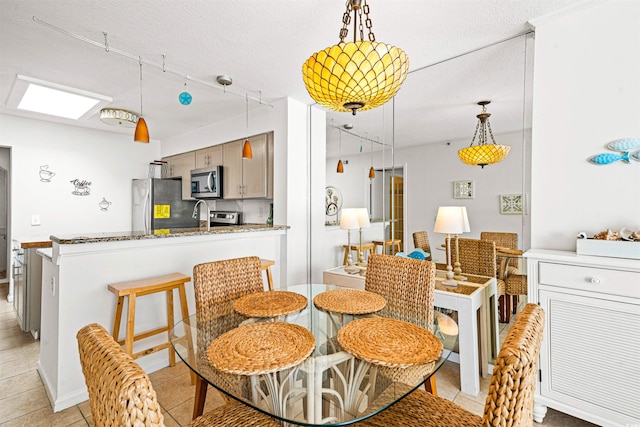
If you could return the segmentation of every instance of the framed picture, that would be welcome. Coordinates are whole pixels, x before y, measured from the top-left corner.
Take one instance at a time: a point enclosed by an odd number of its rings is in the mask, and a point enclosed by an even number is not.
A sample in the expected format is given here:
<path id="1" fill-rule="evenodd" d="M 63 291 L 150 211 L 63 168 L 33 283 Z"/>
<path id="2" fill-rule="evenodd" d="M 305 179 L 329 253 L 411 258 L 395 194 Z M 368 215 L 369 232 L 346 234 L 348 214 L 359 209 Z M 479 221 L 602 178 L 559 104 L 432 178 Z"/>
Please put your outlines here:
<path id="1" fill-rule="evenodd" d="M 500 206 L 500 213 L 507 215 L 522 215 L 524 211 L 525 200 L 523 194 L 507 194 L 499 196 Z"/>
<path id="2" fill-rule="evenodd" d="M 465 198 L 465 199 L 470 198 L 475 198 L 475 192 L 474 185 L 473 181 L 469 180 L 464 181 L 454 181 L 454 198 L 458 199 Z"/>

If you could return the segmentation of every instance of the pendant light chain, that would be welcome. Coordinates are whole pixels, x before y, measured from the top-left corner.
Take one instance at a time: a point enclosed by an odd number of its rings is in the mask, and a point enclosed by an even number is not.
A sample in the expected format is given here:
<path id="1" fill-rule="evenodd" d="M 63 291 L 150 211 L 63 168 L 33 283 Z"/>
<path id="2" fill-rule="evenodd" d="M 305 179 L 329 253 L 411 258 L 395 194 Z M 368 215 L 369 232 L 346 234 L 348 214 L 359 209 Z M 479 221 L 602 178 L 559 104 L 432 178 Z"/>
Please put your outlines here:
<path id="1" fill-rule="evenodd" d="M 359 33 L 361 42 L 365 40 L 364 33 L 364 28 L 366 25 L 368 38 L 370 42 L 375 42 L 375 35 L 372 30 L 372 22 L 369 16 L 370 10 L 366 0 L 346 0 L 346 10 L 343 15 L 342 21 L 343 25 L 339 33 L 340 42 L 344 42 L 344 41 L 348 34 L 348 27 L 351 23 L 351 14 L 353 11 L 355 17 L 354 26 L 354 42 L 357 42 L 357 35 L 356 26 Z M 364 20 L 363 17 L 363 12 L 364 14 Z"/>

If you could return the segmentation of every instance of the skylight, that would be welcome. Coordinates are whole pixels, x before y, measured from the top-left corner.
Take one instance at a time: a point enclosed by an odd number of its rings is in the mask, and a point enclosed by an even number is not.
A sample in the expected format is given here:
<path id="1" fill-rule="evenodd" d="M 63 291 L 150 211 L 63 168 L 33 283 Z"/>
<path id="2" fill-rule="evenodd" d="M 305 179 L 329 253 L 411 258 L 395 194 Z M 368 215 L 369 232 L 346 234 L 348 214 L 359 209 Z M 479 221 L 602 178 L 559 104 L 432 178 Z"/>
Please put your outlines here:
<path id="1" fill-rule="evenodd" d="M 18 74 L 6 106 L 22 110 L 76 120 L 89 117 L 95 114 L 103 107 L 112 102 L 113 98 L 83 90 L 20 75 Z"/>

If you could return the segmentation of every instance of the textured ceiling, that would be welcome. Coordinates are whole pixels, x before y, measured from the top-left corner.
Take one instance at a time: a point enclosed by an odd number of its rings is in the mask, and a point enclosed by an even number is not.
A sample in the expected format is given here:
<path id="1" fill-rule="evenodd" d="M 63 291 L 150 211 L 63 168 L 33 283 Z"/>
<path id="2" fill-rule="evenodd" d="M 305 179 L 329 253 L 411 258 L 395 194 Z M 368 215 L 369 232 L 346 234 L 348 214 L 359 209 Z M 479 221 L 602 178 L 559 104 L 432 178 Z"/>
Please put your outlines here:
<path id="1" fill-rule="evenodd" d="M 33 16 L 52 25 L 103 44 L 106 31 L 110 47 L 161 65 L 165 53 L 167 67 L 215 85 L 216 75 L 229 74 L 234 82 L 230 89 L 239 96 L 185 79 L 149 66 L 143 66 L 144 111 L 153 139 L 165 139 L 245 112 L 245 94 L 271 102 L 287 96 L 311 104 L 301 78 L 301 65 L 312 53 L 336 43 L 344 9 L 344 0 L 265 0 L 261 1 L 195 0 L 0 0 L 0 113 L 27 115 L 4 105 L 17 73 L 114 97 L 113 107 L 140 111 L 139 66 L 137 61 L 78 40 L 34 21 Z M 471 135 L 479 108 L 475 103 L 483 98 L 491 99 L 496 121 L 501 107 L 522 99 L 523 42 L 521 38 L 420 71 L 412 72 L 398 94 L 395 114 L 397 143 L 437 142 Z M 582 2 L 573 0 L 369 0 L 375 39 L 404 48 L 409 56 L 412 71 L 527 31 L 527 21 Z M 359 134 L 380 135 L 381 111 L 372 111 L 354 118 L 348 113 L 330 113 L 328 118 L 336 125 L 354 121 Z M 133 131 L 104 124 L 95 116 L 80 123 L 45 117 L 53 121 L 128 134 Z M 177 95 L 186 88 L 194 96 L 191 106 L 181 106 Z M 451 132 L 451 121 L 466 120 L 465 126 Z M 265 107 L 251 101 L 250 110 Z M 505 121 L 503 130 L 518 127 Z M 328 131 L 329 139 L 334 140 L 337 132 Z"/>

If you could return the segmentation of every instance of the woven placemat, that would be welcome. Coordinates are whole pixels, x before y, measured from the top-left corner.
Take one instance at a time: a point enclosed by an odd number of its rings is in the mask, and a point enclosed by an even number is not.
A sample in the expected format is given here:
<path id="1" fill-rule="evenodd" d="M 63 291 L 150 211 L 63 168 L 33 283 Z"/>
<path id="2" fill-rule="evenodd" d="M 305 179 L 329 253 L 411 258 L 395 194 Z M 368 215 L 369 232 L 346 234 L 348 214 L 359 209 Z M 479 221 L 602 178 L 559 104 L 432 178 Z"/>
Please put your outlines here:
<path id="1" fill-rule="evenodd" d="M 339 289 L 337 290 L 332 290 L 320 293 L 313 300 L 315 306 L 323 310 L 346 314 L 366 314 L 373 313 L 382 309 L 386 304 L 385 298 L 378 294 L 369 291 L 354 289 Z"/>
<path id="2" fill-rule="evenodd" d="M 272 317 L 289 314 L 303 310 L 307 305 L 308 302 L 306 297 L 296 293 L 285 291 L 267 291 L 249 294 L 242 297 L 235 301 L 234 308 L 237 312 L 249 317 Z"/>
<path id="3" fill-rule="evenodd" d="M 212 366 L 221 371 L 238 375 L 250 375 L 270 373 L 295 366 L 305 360 L 315 348 L 315 338 L 310 331 L 298 325 L 281 322 L 261 322 L 242 326 L 231 330 L 221 335 L 212 342 L 207 351 L 208 359 Z"/>
<path id="4" fill-rule="evenodd" d="M 436 360 L 442 352 L 443 346 L 440 340 L 427 330 L 416 325 L 403 321 L 387 318 L 365 318 L 355 320 L 342 327 L 338 333 L 337 338 L 340 345 L 348 352 L 356 357 L 377 365 L 402 368 L 419 364 L 425 364 Z"/>

